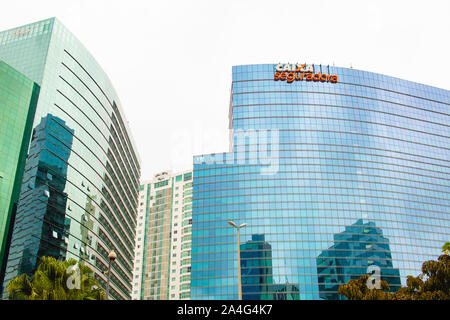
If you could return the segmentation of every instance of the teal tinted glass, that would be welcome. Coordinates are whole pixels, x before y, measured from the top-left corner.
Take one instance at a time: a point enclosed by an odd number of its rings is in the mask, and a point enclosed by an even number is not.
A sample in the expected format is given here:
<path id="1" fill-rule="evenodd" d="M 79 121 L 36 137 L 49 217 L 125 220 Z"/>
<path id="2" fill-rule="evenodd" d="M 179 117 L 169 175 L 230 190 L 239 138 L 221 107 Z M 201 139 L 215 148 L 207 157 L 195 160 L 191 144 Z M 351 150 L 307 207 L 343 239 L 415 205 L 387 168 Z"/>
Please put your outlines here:
<path id="1" fill-rule="evenodd" d="M 32 123 L 36 106 L 39 88 L 34 82 L 5 63 L 0 60 L 0 270 L 2 267 L 12 212 L 17 204 L 19 195 L 25 160 L 26 158 Z"/>
<path id="2" fill-rule="evenodd" d="M 40 257 L 46 255 L 64 259 L 73 258 L 85 262 L 95 273 L 101 285 L 106 286 L 107 279 L 103 271 L 108 268 L 108 252 L 113 249 L 117 255 L 111 271 L 111 296 L 115 299 L 126 299 L 130 298 L 133 266 L 137 200 L 140 183 L 140 163 L 119 99 L 106 74 L 84 46 L 57 19 L 53 18 L 9 30 L 0 33 L 0 58 L 41 86 L 40 95 L 32 127 L 33 135 L 20 194 L 5 279 L 5 284 L 13 277 L 24 272 L 31 273 L 35 270 Z"/>

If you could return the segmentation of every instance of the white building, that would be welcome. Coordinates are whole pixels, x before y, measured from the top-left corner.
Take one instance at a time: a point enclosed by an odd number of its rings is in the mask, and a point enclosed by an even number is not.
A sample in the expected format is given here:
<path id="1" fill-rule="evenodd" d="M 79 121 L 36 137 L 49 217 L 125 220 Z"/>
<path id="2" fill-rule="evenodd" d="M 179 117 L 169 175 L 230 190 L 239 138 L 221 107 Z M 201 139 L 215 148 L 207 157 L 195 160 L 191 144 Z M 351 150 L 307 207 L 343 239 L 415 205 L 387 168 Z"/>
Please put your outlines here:
<path id="1" fill-rule="evenodd" d="M 141 183 L 139 196 L 134 267 L 133 274 L 133 282 L 132 299 L 157 300 L 169 300 L 190 299 L 191 250 L 192 220 L 192 170 L 177 173 L 161 172 L 152 179 Z"/>

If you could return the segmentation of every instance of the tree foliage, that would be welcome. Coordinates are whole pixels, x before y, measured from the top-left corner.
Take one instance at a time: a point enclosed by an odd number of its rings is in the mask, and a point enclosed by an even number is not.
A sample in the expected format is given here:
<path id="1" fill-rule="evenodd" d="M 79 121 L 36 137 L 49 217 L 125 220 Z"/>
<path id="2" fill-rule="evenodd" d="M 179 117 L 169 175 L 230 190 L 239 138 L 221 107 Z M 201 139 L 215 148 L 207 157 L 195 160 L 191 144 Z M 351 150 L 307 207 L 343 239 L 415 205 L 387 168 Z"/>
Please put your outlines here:
<path id="1" fill-rule="evenodd" d="M 444 252 L 444 254 L 448 255 L 450 252 L 450 242 L 446 242 L 442 248 L 442 252 Z"/>
<path id="2" fill-rule="evenodd" d="M 424 262 L 422 266 L 422 274 L 417 277 L 408 276 L 407 281 L 407 287 L 400 288 L 396 294 L 396 298 L 400 300 L 450 300 L 450 255 L 444 254 L 438 257 L 438 261 L 432 261 L 432 260 Z"/>
<path id="3" fill-rule="evenodd" d="M 399 289 L 396 293 L 386 292 L 390 289 L 388 283 L 381 279 L 381 289 L 369 289 L 366 283 L 370 275 L 363 275 L 360 279 L 350 280 L 348 284 L 341 285 L 338 290 L 338 293 L 345 296 L 348 300 L 450 300 L 450 255 L 445 253 L 438 257 L 437 261 L 430 260 L 423 263 L 422 268 L 422 274 L 416 277 L 408 276 L 407 281 L 407 286 Z M 448 247 L 443 246 L 443 252 L 448 251 Z"/>
<path id="4" fill-rule="evenodd" d="M 8 283 L 7 288 L 10 300 L 104 300 L 106 295 L 93 275 L 93 271 L 87 266 L 78 262 L 74 259 L 69 259 L 65 261 L 61 261 L 51 257 L 42 257 L 37 270 L 31 278 L 27 275 L 23 274 L 14 278 Z"/>
<path id="5" fill-rule="evenodd" d="M 361 277 L 362 278 L 350 280 L 348 284 L 341 285 L 338 290 L 338 294 L 344 295 L 347 299 L 352 300 L 392 300 L 392 293 L 384 291 L 390 290 L 388 283 L 384 280 L 380 280 L 380 289 L 369 289 L 366 283 L 370 275 L 366 274 Z"/>

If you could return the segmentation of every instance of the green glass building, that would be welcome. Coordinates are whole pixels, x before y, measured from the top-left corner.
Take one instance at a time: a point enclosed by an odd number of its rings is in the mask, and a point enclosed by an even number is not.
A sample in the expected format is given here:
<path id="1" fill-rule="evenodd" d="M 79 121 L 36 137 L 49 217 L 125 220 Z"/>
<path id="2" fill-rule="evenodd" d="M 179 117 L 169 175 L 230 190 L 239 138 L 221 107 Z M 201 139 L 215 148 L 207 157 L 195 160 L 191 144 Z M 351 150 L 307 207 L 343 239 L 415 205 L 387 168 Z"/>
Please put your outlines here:
<path id="1" fill-rule="evenodd" d="M 3 286 L 12 278 L 23 273 L 32 273 L 36 268 L 41 256 L 52 256 L 62 260 L 72 258 L 83 262 L 93 269 L 100 284 L 106 286 L 107 277 L 104 271 L 108 269 L 108 254 L 112 249 L 118 255 L 111 268 L 110 297 L 114 299 L 129 299 L 131 290 L 136 222 L 136 213 L 140 174 L 140 161 L 122 110 L 120 101 L 107 75 L 78 39 L 55 18 L 51 18 L 24 26 L 0 32 L 0 59 L 20 72 L 40 86 L 39 98 L 32 124 L 32 132 L 28 137 L 30 143 L 23 176 Z"/>
<path id="2" fill-rule="evenodd" d="M 5 261 L 8 250 L 10 237 L 10 227 L 16 210 L 27 152 L 31 130 L 39 92 L 39 86 L 31 80 L 2 61 L 0 61 L 0 282 L 2 281 L 5 267 Z"/>

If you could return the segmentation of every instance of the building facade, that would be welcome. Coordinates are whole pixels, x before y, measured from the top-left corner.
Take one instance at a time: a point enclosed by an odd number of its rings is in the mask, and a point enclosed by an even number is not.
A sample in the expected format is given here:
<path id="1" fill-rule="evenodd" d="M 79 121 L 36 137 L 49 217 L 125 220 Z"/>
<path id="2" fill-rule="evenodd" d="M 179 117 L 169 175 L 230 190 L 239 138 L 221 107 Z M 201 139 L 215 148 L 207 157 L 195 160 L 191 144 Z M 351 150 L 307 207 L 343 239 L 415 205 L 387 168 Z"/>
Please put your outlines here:
<path id="1" fill-rule="evenodd" d="M 264 235 L 253 234 L 250 241 L 240 244 L 240 248 L 242 287 L 242 300 L 270 300 L 274 297 L 268 292 L 273 292 L 272 259 L 272 249 L 270 244 L 264 241 L 265 239 Z"/>
<path id="2" fill-rule="evenodd" d="M 32 273 L 37 267 L 41 256 L 52 256 L 59 259 L 75 258 L 91 267 L 101 285 L 106 286 L 109 252 L 113 249 L 118 256 L 111 268 L 110 296 L 114 299 L 131 299 L 134 252 L 134 238 L 136 227 L 136 213 L 140 174 L 140 161 L 117 95 L 109 79 L 97 62 L 79 41 L 55 18 L 0 32 L 0 59 L 39 85 L 40 92 L 32 125 L 33 131 L 28 137 L 30 145 L 24 171 L 5 275 L 4 287 L 13 277 L 23 273 Z"/>
<path id="3" fill-rule="evenodd" d="M 450 233 L 450 148 L 450 91 L 378 74 L 353 69 L 303 64 L 271 64 L 234 66 L 230 107 L 230 152 L 194 157 L 191 299 L 238 299 L 236 231 L 226 223 L 229 219 L 239 224 L 248 223 L 241 231 L 241 244 L 247 244 L 245 257 L 253 257 L 252 261 L 241 262 L 243 297 L 255 299 L 338 299 L 337 286 L 374 270 L 396 290 L 406 283 L 406 276 L 420 274 L 422 262 L 437 258 Z M 254 235 L 259 235 L 263 249 L 255 245 Z"/>
<path id="4" fill-rule="evenodd" d="M 192 170 L 177 173 L 163 172 L 158 174 L 151 180 L 143 182 L 140 187 L 138 213 L 138 223 L 136 237 L 135 263 L 132 298 L 143 300 L 177 300 L 190 298 L 191 241 L 192 223 Z"/>
<path id="5" fill-rule="evenodd" d="M 19 197 L 20 189 L 29 143 L 29 137 L 31 133 L 35 110 L 39 93 L 39 86 L 31 80 L 2 61 L 0 61 L 0 179 L 0 283 L 3 283 L 3 279 L 11 234 L 11 226 L 14 222 L 15 214 Z"/>
<path id="6" fill-rule="evenodd" d="M 398 268 L 393 268 L 392 256 L 389 244 L 389 239 L 383 236 L 381 228 L 377 228 L 373 221 L 365 223 L 360 219 L 350 226 L 346 226 L 343 232 L 334 235 L 334 245 L 324 250 L 316 259 L 320 298 L 328 300 L 343 300 L 346 298 L 337 293 L 340 284 L 347 283 L 354 278 L 355 274 L 360 275 L 372 272 L 376 270 L 383 270 L 382 274 L 380 273 L 379 279 L 386 281 L 389 285 L 391 291 L 396 291 L 401 285 L 401 280 Z M 370 265 L 372 270 L 367 271 Z"/>

